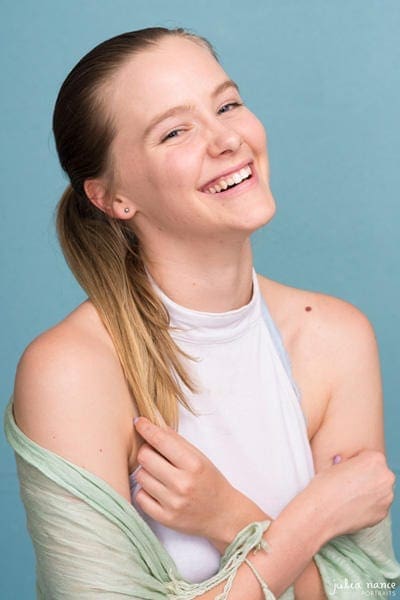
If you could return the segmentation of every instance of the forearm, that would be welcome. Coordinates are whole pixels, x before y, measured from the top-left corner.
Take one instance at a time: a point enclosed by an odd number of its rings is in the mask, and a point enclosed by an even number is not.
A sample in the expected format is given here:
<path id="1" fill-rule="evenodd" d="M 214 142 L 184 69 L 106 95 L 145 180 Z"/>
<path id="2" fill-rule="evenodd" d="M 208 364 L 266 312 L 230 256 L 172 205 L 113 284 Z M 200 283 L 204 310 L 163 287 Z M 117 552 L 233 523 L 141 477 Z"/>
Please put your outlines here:
<path id="1" fill-rule="evenodd" d="M 318 568 L 314 560 L 311 561 L 306 568 L 294 583 L 295 600 L 308 600 L 312 597 L 312 600 L 326 600 L 327 597 L 325 593 L 321 576 Z"/>
<path id="2" fill-rule="evenodd" d="M 307 494 L 301 493 L 292 501 L 272 523 L 264 535 L 265 540 L 270 548 L 268 552 L 261 550 L 256 553 L 250 552 L 247 558 L 251 562 L 274 595 L 278 598 L 289 587 L 295 582 L 297 586 L 298 600 L 304 598 L 323 599 L 324 595 L 319 596 L 314 593 L 323 594 L 322 585 L 312 559 L 319 549 L 329 538 L 323 515 L 309 498 Z M 229 595 L 230 600 L 263 600 L 264 596 L 259 583 L 248 565 L 244 563 L 238 570 Z M 205 600 L 212 600 L 223 588 L 223 584 L 198 598 Z"/>
<path id="3" fill-rule="evenodd" d="M 266 532 L 265 538 L 270 548 L 269 552 L 259 552 L 249 557 L 249 559 L 277 598 L 300 578 L 299 590 L 307 599 L 314 596 L 307 595 L 307 587 L 312 586 L 313 593 L 316 582 L 313 567 L 312 558 L 331 537 L 324 515 L 310 498 L 307 492 L 302 492 L 293 500 L 284 509 Z"/>

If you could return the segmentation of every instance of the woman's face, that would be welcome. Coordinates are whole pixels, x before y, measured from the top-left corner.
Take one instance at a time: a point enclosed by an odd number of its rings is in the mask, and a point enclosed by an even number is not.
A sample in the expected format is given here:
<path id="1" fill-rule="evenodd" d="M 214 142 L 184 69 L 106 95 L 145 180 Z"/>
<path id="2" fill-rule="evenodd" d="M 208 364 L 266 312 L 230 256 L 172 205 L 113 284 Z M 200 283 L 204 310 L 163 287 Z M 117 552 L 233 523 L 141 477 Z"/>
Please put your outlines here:
<path id="1" fill-rule="evenodd" d="M 116 135 L 111 148 L 112 163 L 114 167 L 114 197 L 120 198 L 120 204 L 130 207 L 129 217 L 133 215 L 132 225 L 145 247 L 160 239 L 187 241 L 193 245 L 196 241 L 229 239 L 246 236 L 267 222 L 274 215 L 274 202 L 269 186 L 269 171 L 264 128 L 258 119 L 243 105 L 238 90 L 218 63 L 207 49 L 190 40 L 178 37 L 163 38 L 158 45 L 136 55 L 120 68 L 112 82 L 107 99 L 116 128 Z M 244 178 L 242 182 L 227 190 L 222 189 Z"/>

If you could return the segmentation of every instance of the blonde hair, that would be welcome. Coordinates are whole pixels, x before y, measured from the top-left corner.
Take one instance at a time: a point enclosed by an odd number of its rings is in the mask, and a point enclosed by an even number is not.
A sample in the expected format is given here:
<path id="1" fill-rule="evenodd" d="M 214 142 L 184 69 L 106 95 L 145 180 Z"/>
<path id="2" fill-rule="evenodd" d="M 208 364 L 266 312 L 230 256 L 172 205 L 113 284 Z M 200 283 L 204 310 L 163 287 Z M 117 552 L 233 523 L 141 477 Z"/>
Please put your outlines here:
<path id="1" fill-rule="evenodd" d="M 169 317 L 167 311 L 153 289 L 147 275 L 138 238 L 124 222 L 109 216 L 94 206 L 84 192 L 84 180 L 105 174 L 109 166 L 109 149 L 115 133 L 110 115 L 105 115 L 99 99 L 99 91 L 121 65 L 131 56 L 157 43 L 161 38 L 172 35 L 185 37 L 208 48 L 216 59 L 215 53 L 208 41 L 183 29 L 149 28 L 119 35 L 97 46 L 81 59 L 68 76 L 60 89 L 54 110 L 53 127 L 60 162 L 71 181 L 59 202 L 57 214 L 57 230 L 61 246 L 70 268 L 93 304 L 112 339 L 130 391 L 139 413 L 158 423 L 160 413 L 167 424 L 176 427 L 178 422 L 178 402 L 191 411 L 184 392 L 185 387 L 193 392 L 195 387 L 181 362 L 182 357 L 190 358 L 176 345 L 169 332 Z"/>

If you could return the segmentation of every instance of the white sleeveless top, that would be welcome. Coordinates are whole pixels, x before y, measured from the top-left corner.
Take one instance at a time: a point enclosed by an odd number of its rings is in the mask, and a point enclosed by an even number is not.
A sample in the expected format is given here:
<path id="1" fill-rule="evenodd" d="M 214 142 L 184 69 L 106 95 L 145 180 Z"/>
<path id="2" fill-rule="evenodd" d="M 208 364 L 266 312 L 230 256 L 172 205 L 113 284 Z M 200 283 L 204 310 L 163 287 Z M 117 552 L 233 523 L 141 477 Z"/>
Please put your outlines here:
<path id="1" fill-rule="evenodd" d="M 187 391 L 187 398 L 198 415 L 194 415 L 179 405 L 179 433 L 204 453 L 225 476 L 232 485 L 254 501 L 274 519 L 295 495 L 307 486 L 314 473 L 313 459 L 307 433 L 305 417 L 301 407 L 299 395 L 291 376 L 290 365 L 280 337 L 261 294 L 256 274 L 253 269 L 253 294 L 250 302 L 241 308 L 223 313 L 200 312 L 182 307 L 166 296 L 153 280 L 153 285 L 170 314 L 170 326 L 180 330 L 171 330 L 171 335 L 182 349 L 197 360 L 185 362 L 192 379 L 200 391 L 196 395 Z M 132 501 L 174 560 L 182 577 L 191 582 L 200 582 L 214 575 L 219 569 L 220 555 L 208 540 L 178 532 L 161 525 L 143 513 L 135 503 L 136 482 L 131 474 Z"/>

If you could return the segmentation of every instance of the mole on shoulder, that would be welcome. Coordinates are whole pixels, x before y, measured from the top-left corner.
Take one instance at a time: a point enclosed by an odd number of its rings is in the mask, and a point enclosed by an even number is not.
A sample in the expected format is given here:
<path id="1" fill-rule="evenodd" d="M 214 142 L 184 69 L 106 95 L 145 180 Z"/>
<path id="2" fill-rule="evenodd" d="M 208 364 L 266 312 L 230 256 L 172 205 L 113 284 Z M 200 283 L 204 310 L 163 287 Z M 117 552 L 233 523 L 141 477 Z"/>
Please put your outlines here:
<path id="1" fill-rule="evenodd" d="M 305 312 L 306 311 L 308 312 L 312 310 L 312 307 L 310 306 L 306 306 L 305 308 Z"/>

